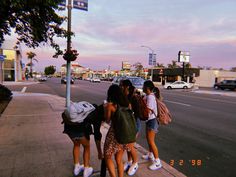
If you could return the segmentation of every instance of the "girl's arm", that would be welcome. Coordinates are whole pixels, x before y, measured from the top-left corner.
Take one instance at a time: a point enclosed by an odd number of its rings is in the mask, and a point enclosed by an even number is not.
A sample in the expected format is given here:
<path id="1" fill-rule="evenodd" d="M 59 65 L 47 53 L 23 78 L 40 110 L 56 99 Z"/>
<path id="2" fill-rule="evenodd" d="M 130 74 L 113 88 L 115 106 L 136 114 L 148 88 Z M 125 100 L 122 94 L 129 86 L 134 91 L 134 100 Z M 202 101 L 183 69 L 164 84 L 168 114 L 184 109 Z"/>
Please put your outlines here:
<path id="1" fill-rule="evenodd" d="M 104 117 L 106 122 L 109 123 L 111 121 L 112 113 L 115 112 L 115 109 L 113 104 L 111 103 L 106 103 L 108 104 L 104 104 Z"/>

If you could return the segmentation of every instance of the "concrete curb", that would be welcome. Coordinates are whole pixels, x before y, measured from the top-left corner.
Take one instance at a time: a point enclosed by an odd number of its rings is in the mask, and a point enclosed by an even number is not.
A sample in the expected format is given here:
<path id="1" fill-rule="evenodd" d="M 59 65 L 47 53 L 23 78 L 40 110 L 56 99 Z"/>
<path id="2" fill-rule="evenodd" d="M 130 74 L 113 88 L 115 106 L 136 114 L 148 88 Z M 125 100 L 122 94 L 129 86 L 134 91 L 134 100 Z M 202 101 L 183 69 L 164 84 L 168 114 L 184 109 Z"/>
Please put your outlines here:
<path id="1" fill-rule="evenodd" d="M 9 86 L 18 85 L 29 85 L 38 84 L 41 82 L 35 81 L 23 81 L 21 82 L 3 82 L 3 85 Z"/>

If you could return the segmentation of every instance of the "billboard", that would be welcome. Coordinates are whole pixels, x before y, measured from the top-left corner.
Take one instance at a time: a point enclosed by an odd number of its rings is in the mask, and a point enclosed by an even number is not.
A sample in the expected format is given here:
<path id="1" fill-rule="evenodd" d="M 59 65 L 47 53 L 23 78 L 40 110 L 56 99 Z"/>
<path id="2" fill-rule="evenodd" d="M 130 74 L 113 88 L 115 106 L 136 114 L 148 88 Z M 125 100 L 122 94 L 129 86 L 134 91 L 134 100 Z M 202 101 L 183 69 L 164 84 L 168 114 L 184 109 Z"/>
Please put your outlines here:
<path id="1" fill-rule="evenodd" d="M 122 64 L 122 70 L 130 70 L 131 68 L 131 64 L 129 62 L 125 61 L 123 61 Z"/>
<path id="2" fill-rule="evenodd" d="M 178 56 L 178 62 L 189 62 L 190 60 L 190 53 L 187 51 L 179 51 Z"/>

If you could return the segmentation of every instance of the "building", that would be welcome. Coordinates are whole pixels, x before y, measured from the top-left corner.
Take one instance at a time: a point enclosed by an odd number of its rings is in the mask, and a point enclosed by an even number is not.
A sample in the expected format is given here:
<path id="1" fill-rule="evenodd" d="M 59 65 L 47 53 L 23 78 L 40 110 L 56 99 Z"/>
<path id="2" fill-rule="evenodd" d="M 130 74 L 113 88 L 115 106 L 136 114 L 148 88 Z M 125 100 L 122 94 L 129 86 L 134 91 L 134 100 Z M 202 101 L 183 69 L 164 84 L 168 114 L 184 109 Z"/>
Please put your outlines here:
<path id="1" fill-rule="evenodd" d="M 168 68 L 158 68 L 154 69 L 150 69 L 148 71 L 148 75 L 150 76 L 153 70 L 153 81 L 157 83 L 158 84 L 163 85 L 167 82 L 171 82 L 178 81 L 182 80 L 183 74 L 183 69 L 181 68 L 172 68 L 174 69 Z M 185 68 L 184 73 L 184 81 L 189 82 L 195 82 L 195 78 L 198 77 L 199 77 L 200 69 L 196 68 Z"/>
<path id="2" fill-rule="evenodd" d="M 185 68 L 184 73 L 184 81 L 192 83 L 194 83 L 200 87 L 213 87 L 214 84 L 221 81 L 226 79 L 231 80 L 236 80 L 236 72 L 217 70 L 201 70 L 197 68 Z M 156 69 L 153 69 L 153 81 L 159 85 L 163 85 L 167 82 L 181 81 L 183 77 L 183 68 L 172 68 L 174 69 L 166 68 L 160 68 Z M 150 77 L 151 73 L 151 69 L 148 70 L 148 74 Z"/>
<path id="3" fill-rule="evenodd" d="M 200 74 L 199 77 L 196 77 L 196 84 L 202 87 L 213 87 L 214 84 L 220 82 L 224 80 L 236 80 L 236 72 L 227 71 L 221 70 L 200 70 Z"/>
<path id="4" fill-rule="evenodd" d="M 87 76 L 87 71 L 88 69 L 83 67 L 83 66 L 80 65 L 76 62 L 72 62 L 71 65 L 71 73 L 72 77 L 79 78 L 86 78 Z M 61 67 L 61 74 L 62 78 L 64 76 L 66 76 L 66 64 L 63 64 Z"/>
<path id="5" fill-rule="evenodd" d="M 19 46 L 16 48 L 14 48 L 14 44 L 10 42 L 4 42 L 2 45 L 2 54 L 6 56 L 6 57 L 3 62 L 3 69 L 2 67 L 3 74 L 3 81 L 22 81 L 23 79 L 23 67 L 22 58 L 22 54 L 20 46 Z"/>

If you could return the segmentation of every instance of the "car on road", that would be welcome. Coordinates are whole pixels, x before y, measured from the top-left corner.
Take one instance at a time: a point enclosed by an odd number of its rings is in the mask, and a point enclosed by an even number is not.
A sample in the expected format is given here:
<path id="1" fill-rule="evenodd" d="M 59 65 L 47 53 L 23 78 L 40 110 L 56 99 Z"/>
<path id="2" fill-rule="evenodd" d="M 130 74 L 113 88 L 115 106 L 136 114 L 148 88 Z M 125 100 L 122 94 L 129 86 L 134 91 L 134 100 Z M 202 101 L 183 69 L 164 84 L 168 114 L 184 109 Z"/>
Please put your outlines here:
<path id="1" fill-rule="evenodd" d="M 112 85 L 117 84 L 115 85 L 119 85 L 120 81 L 125 79 L 128 77 L 124 76 L 116 76 L 118 77 L 114 77 L 112 81 Z"/>
<path id="2" fill-rule="evenodd" d="M 47 77 L 43 76 L 42 76 L 38 78 L 38 81 L 47 81 Z"/>
<path id="3" fill-rule="evenodd" d="M 62 77 L 61 80 L 61 84 L 66 84 L 67 82 L 67 78 L 66 77 Z M 71 84 L 74 84 L 74 80 L 75 81 L 72 77 L 71 79 Z"/>
<path id="4" fill-rule="evenodd" d="M 100 83 L 102 81 L 98 78 L 91 78 L 90 82 L 95 82 Z"/>
<path id="5" fill-rule="evenodd" d="M 112 82 L 112 84 L 116 84 L 119 85 L 121 80 L 125 80 L 126 79 L 130 80 L 132 84 L 136 89 L 138 93 L 143 94 L 143 85 L 145 81 L 146 80 L 140 77 L 132 76 L 121 76 L 119 77 L 115 77 Z"/>
<path id="6" fill-rule="evenodd" d="M 193 84 L 191 83 L 187 83 L 183 81 L 176 81 L 172 83 L 166 83 L 164 86 L 164 88 L 169 89 L 188 89 L 193 87 Z"/>
<path id="7" fill-rule="evenodd" d="M 127 79 L 131 81 L 132 85 L 135 87 L 137 92 L 141 94 L 145 93 L 143 91 L 143 85 L 145 81 L 146 80 L 140 77 L 127 77 Z"/>
<path id="8" fill-rule="evenodd" d="M 218 83 L 214 84 L 214 88 L 216 89 L 220 89 L 224 90 L 225 89 L 236 90 L 236 80 L 224 80 Z"/>
<path id="9" fill-rule="evenodd" d="M 91 79 L 92 78 L 88 77 L 83 80 L 87 81 L 91 81 Z"/>

